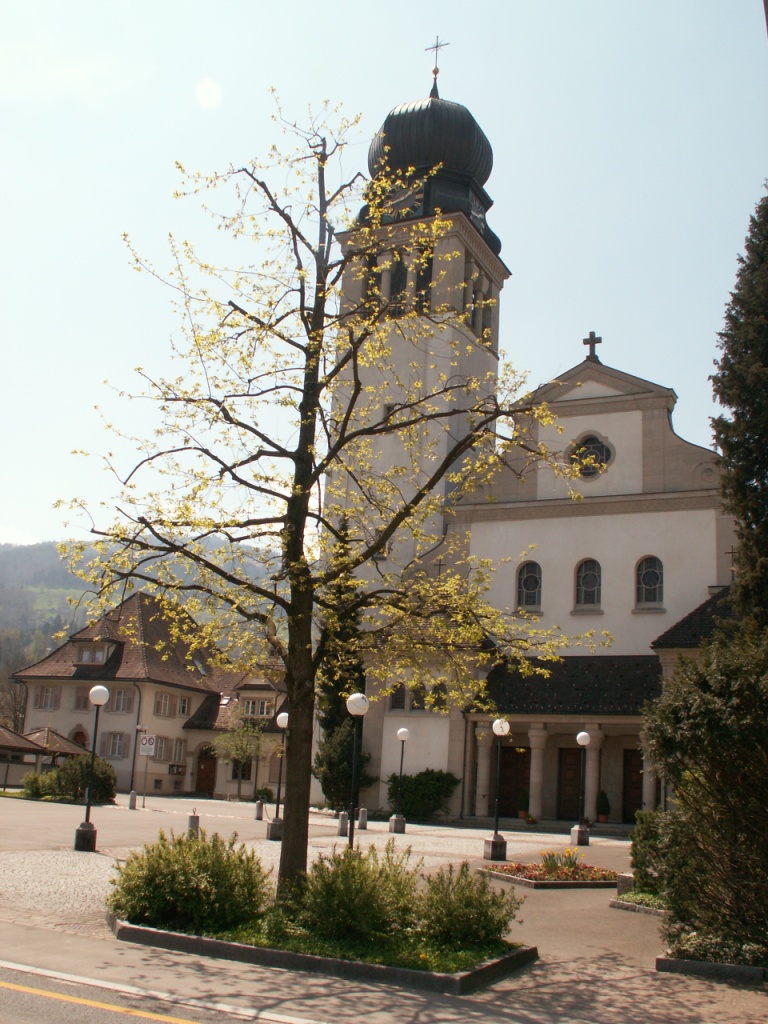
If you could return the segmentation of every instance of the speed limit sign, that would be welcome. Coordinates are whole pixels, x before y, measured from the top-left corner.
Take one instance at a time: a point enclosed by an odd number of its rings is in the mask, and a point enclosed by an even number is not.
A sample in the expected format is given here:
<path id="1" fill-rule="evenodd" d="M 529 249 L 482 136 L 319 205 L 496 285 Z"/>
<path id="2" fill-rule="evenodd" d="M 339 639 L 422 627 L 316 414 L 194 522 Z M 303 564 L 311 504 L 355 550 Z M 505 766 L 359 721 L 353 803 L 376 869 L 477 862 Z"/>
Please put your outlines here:
<path id="1" fill-rule="evenodd" d="M 140 756 L 150 757 L 154 755 L 156 747 L 156 736 L 152 735 L 143 734 L 140 738 L 139 752 Z"/>

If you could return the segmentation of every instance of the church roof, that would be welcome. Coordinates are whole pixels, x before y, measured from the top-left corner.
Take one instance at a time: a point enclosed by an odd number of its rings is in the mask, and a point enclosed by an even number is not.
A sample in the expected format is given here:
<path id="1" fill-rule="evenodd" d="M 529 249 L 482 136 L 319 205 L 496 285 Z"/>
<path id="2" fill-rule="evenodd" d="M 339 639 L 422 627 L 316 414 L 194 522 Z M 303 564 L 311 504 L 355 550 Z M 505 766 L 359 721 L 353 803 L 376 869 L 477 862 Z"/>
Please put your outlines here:
<path id="1" fill-rule="evenodd" d="M 519 671 L 502 666 L 492 670 L 487 679 L 489 697 L 494 701 L 500 714 L 515 715 L 577 715 L 602 717 L 640 715 L 645 702 L 658 698 L 661 693 L 661 666 L 656 655 L 638 656 L 574 656 L 546 665 L 550 672 L 549 678 L 538 675 L 523 676 Z"/>
<path id="2" fill-rule="evenodd" d="M 730 587 L 724 587 L 711 596 L 704 602 L 658 637 L 651 645 L 654 650 L 671 649 L 691 649 L 699 647 L 703 641 L 710 639 L 716 631 L 719 620 L 734 621 L 737 617 L 731 602 Z"/>

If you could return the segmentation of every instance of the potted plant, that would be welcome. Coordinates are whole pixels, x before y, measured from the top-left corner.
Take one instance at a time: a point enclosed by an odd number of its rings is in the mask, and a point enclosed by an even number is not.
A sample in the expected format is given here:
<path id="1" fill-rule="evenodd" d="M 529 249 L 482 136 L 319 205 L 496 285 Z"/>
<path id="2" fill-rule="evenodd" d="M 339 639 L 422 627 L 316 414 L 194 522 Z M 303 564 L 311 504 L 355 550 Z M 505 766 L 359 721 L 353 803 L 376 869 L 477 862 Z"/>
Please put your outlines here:
<path id="1" fill-rule="evenodd" d="M 524 819 L 527 817 L 529 809 L 529 792 L 526 788 L 519 792 L 517 804 L 518 804 L 518 814 L 519 818 Z"/>
<path id="2" fill-rule="evenodd" d="M 608 816 L 610 815 L 611 807 L 609 799 L 605 791 L 601 789 L 597 795 L 596 806 L 596 811 L 599 822 L 604 823 L 608 821 Z"/>

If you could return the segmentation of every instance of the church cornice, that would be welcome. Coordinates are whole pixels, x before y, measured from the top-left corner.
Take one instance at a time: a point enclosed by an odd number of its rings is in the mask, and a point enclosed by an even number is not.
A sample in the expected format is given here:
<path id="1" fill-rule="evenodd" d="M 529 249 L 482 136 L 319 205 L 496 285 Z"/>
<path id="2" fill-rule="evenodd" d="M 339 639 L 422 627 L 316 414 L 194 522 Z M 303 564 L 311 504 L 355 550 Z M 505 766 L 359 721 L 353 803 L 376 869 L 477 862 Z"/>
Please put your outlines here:
<path id="1" fill-rule="evenodd" d="M 457 507 L 453 519 L 456 525 L 466 525 L 474 522 L 519 521 L 538 519 L 591 517 L 600 515 L 639 514 L 662 511 L 721 510 L 721 496 L 716 488 L 690 492 L 666 494 L 662 493 L 588 497 L 578 500 L 568 498 L 560 499 L 540 499 L 523 502 L 463 503 Z"/>

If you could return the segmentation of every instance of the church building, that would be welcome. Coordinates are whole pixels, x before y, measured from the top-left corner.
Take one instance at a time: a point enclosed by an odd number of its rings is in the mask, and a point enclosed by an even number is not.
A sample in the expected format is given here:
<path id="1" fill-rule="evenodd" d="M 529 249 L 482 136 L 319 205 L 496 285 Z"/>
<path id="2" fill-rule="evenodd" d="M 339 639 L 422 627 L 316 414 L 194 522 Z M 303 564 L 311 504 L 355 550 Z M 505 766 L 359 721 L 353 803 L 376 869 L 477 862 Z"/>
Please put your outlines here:
<path id="1" fill-rule="evenodd" d="M 567 453 L 579 466 L 578 480 L 559 478 L 546 468 L 498 474 L 490 492 L 462 500 L 442 531 L 458 535 L 471 555 L 503 563 L 496 573 L 490 594 L 495 607 L 517 609 L 570 636 L 592 633 L 592 644 L 571 647 L 545 678 L 496 667 L 487 678 L 488 692 L 512 729 L 501 750 L 499 805 L 503 817 L 526 810 L 535 818 L 576 820 L 579 812 L 580 752 L 576 734 L 589 733 L 586 751 L 586 815 L 595 819 L 598 792 L 608 795 L 610 822 L 633 822 L 636 810 L 657 805 L 657 783 L 640 750 L 642 705 L 660 694 L 663 674 L 652 642 L 729 582 L 733 523 L 721 510 L 716 454 L 676 436 L 671 422 L 677 395 L 669 386 L 642 379 L 609 365 L 610 341 L 590 332 L 573 368 L 534 392 L 534 402 L 547 402 L 557 421 L 550 427 L 533 426 L 534 439 Z M 461 293 L 466 304 L 493 300 L 468 321 L 465 372 L 483 365 L 495 369 L 498 359 L 502 286 L 509 273 L 500 257 L 501 244 L 485 219 L 492 202 L 484 188 L 493 164 L 490 144 L 471 113 L 463 106 L 440 98 L 435 84 L 429 98 L 397 107 L 387 116 L 368 153 L 372 176 L 385 152 L 392 167 L 413 167 L 418 175 L 438 166 L 408 218 L 430 218 L 438 209 L 451 225 L 441 244 L 456 254 L 436 288 L 438 302 Z M 387 778 L 398 770 L 401 751 L 398 729 L 408 728 L 403 770 L 410 775 L 428 768 L 450 771 L 461 780 L 449 810 L 460 816 L 492 814 L 495 800 L 495 742 L 491 716 L 470 710 L 428 710 L 418 694 L 401 690 L 372 704 L 365 722 L 365 746 L 372 756 L 367 771 L 380 779 L 361 797 L 371 809 L 387 807 Z M 490 329 L 490 345 L 471 345 L 471 332 Z M 393 286 L 391 278 L 382 276 L 382 291 Z M 415 288 L 415 273 L 402 282 Z M 445 342 L 435 333 L 436 349 Z"/>

